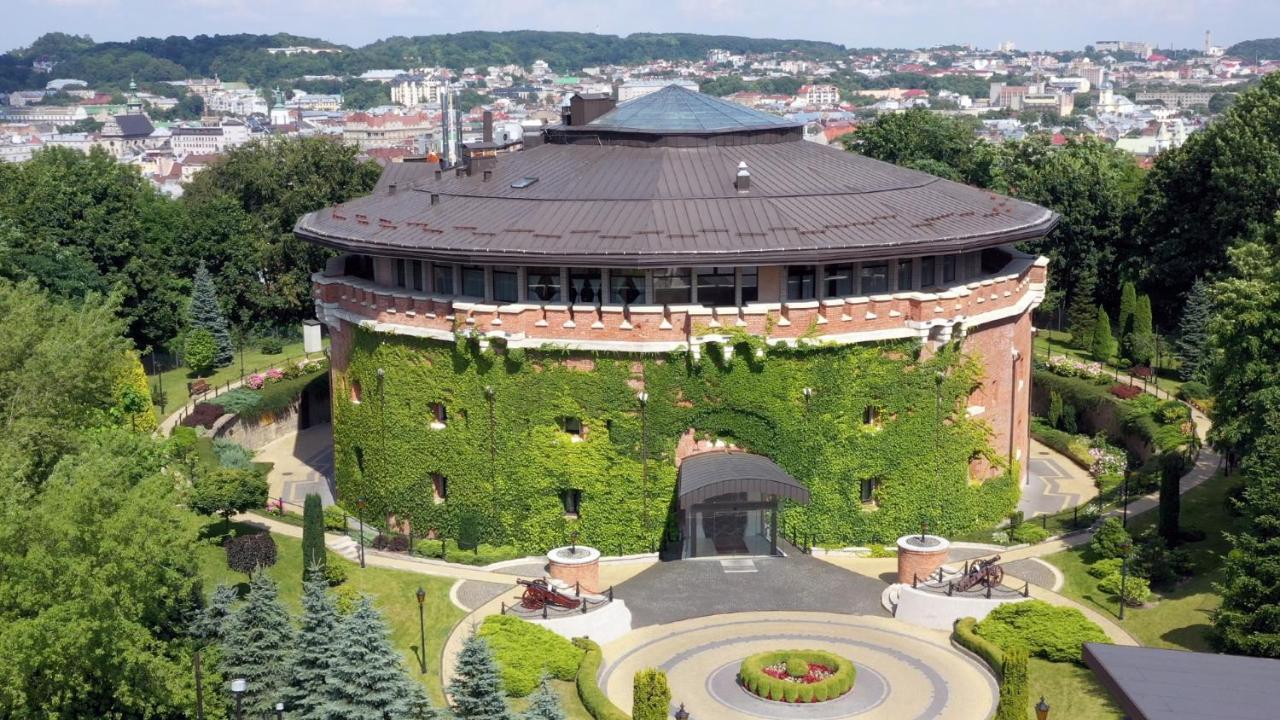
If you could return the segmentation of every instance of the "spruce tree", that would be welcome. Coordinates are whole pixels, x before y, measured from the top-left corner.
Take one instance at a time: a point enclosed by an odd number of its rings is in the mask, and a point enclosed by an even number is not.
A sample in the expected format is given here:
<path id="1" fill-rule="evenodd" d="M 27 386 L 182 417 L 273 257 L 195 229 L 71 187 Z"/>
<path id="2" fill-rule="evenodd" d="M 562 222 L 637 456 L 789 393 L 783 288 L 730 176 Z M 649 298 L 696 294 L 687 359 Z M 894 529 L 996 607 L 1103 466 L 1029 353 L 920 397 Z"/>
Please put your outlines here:
<path id="1" fill-rule="evenodd" d="M 304 582 L 308 578 L 313 568 L 318 567 L 323 577 L 326 562 L 325 531 L 323 511 L 320 495 L 311 493 L 306 496 L 304 503 L 302 548 Z"/>
<path id="2" fill-rule="evenodd" d="M 228 325 L 221 308 L 214 283 L 205 265 L 201 263 L 198 267 L 194 280 L 188 313 L 188 325 L 190 330 L 205 329 L 210 333 L 216 345 L 215 364 L 220 367 L 230 364 L 233 358 L 233 348 Z"/>
<path id="3" fill-rule="evenodd" d="M 1149 295 L 1143 295 L 1138 298 L 1135 312 L 1132 323 L 1132 330 L 1129 336 L 1128 356 L 1136 365 L 1150 365 L 1154 357 L 1155 351 L 1155 337 L 1153 325 L 1151 301 Z"/>
<path id="4" fill-rule="evenodd" d="M 340 661 L 338 642 L 338 629 L 341 620 L 334 601 L 329 593 L 322 568 L 314 564 L 304 584 L 301 625 L 293 667 L 292 678 L 286 703 L 291 717 L 300 720 L 325 720 L 339 713 L 332 703 L 326 679 Z"/>
<path id="5" fill-rule="evenodd" d="M 558 698 L 551 686 L 548 678 L 545 674 L 541 680 L 538 688 L 535 692 L 528 708 L 520 720 L 566 720 L 566 716 L 562 708 Z"/>
<path id="6" fill-rule="evenodd" d="M 1175 342 L 1175 353 L 1180 361 L 1179 375 L 1184 381 L 1205 380 L 1206 355 L 1209 351 L 1209 324 L 1213 314 L 1212 300 L 1209 285 L 1197 279 L 1188 294 L 1179 325 L 1177 338 Z"/>
<path id="7" fill-rule="evenodd" d="M 454 715 L 460 720 L 514 720 L 507 707 L 505 696 L 501 688 L 499 671 L 487 642 L 473 632 L 465 642 L 457 657 L 453 677 L 449 686 L 449 692 L 454 704 Z"/>
<path id="8" fill-rule="evenodd" d="M 1096 288 L 1096 274 L 1091 267 L 1085 267 L 1079 274 L 1076 285 L 1071 294 L 1067 310 L 1068 329 L 1072 338 L 1072 344 L 1078 348 L 1088 350 L 1091 344 L 1096 312 L 1095 300 Z"/>
<path id="9" fill-rule="evenodd" d="M 392 647 L 386 623 L 367 597 L 362 597 L 353 612 L 341 618 L 334 642 L 337 650 L 334 663 L 328 668 L 328 695 L 335 718 L 357 718 L 408 717 L 413 710 L 412 679 L 408 677 L 398 652 Z"/>
<path id="10" fill-rule="evenodd" d="M 247 600 L 228 620 L 221 645 L 220 670 L 227 681 L 239 678 L 246 680 L 247 689 L 243 697 L 244 715 L 249 718 L 266 718 L 273 715 L 275 704 L 284 700 L 290 684 L 294 645 L 294 632 L 291 618 L 278 599 L 276 585 L 264 571 L 253 575 Z M 222 697 L 231 698 L 228 686 L 223 691 Z"/>
<path id="11" fill-rule="evenodd" d="M 220 583 L 213 592 L 207 605 L 197 611 L 191 623 L 190 632 L 193 637 L 205 643 L 218 641 L 225 635 L 228 620 L 233 612 L 232 604 L 238 599 L 238 595 L 234 587 Z"/>
<path id="12" fill-rule="evenodd" d="M 1117 317 L 1118 339 L 1121 350 L 1126 354 L 1130 352 L 1131 335 L 1133 330 L 1133 323 L 1138 301 L 1134 282 L 1125 282 L 1122 286 L 1118 318 Z"/>
<path id="13" fill-rule="evenodd" d="M 1095 320 L 1093 327 L 1092 338 L 1088 348 L 1095 360 L 1105 363 L 1114 355 L 1116 349 L 1111 330 L 1110 319 L 1104 308 L 1097 306 Z"/>
<path id="14" fill-rule="evenodd" d="M 1237 532 L 1228 534 L 1233 549 L 1225 555 L 1224 578 L 1216 587 L 1222 597 L 1222 604 L 1213 616 L 1212 643 L 1219 652 L 1280 659 L 1280 613 L 1275 612 L 1280 603 L 1280 541 L 1280 534 L 1274 530 L 1280 526 L 1280 436 L 1269 434 L 1259 439 L 1257 447 L 1250 452 L 1241 469 L 1246 481 L 1243 499 L 1235 505 L 1245 515 L 1243 525 Z"/>

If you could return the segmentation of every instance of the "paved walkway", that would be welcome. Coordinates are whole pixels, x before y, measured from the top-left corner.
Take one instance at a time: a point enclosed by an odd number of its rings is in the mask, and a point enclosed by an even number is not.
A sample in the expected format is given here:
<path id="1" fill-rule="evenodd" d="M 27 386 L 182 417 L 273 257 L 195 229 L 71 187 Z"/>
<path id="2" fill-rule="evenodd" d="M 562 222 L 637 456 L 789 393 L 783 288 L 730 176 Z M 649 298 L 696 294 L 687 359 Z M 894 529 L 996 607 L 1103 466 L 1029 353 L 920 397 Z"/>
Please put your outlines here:
<path id="1" fill-rule="evenodd" d="M 1063 454 L 1032 439 L 1030 445 L 1030 457 L 1028 463 L 1028 479 L 1023 488 L 1017 508 L 1028 518 L 1044 514 L 1054 514 L 1063 510 L 1082 505 L 1093 499 L 1098 493 L 1095 480 L 1087 470 L 1080 467 Z"/>
<path id="2" fill-rule="evenodd" d="M 268 474 L 269 498 L 282 498 L 287 502 L 301 506 L 309 493 L 319 493 L 325 507 L 334 504 L 333 485 L 333 449 L 332 424 L 324 423 L 282 437 L 256 450 L 254 461 L 272 463 L 272 471 Z"/>
<path id="3" fill-rule="evenodd" d="M 976 661 L 951 647 L 947 633 L 912 627 L 890 618 L 806 612 L 750 612 L 705 617 L 641 628 L 605 646 L 600 684 L 612 701 L 621 708 L 632 707 L 632 675 L 642 668 L 657 667 L 667 671 L 674 706 L 682 702 L 692 717 L 731 720 L 781 719 L 830 720 L 853 717 L 869 720 L 917 720 L 990 718 L 998 698 L 994 678 Z M 733 680 L 741 660 L 754 653 L 790 648 L 828 650 L 854 661 L 858 676 L 853 690 L 846 697 L 818 704 L 793 706 L 756 699 Z"/>

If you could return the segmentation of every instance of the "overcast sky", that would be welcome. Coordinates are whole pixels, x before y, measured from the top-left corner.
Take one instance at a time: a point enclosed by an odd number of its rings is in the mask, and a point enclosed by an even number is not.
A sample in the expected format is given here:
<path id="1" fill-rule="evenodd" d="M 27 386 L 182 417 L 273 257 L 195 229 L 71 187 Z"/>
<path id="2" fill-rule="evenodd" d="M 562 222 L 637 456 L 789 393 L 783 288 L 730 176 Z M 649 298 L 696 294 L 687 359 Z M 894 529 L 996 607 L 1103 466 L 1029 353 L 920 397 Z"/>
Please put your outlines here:
<path id="1" fill-rule="evenodd" d="M 633 32 L 685 32 L 825 40 L 852 46 L 916 47 L 967 42 L 986 48 L 1010 39 L 1021 49 L 1077 49 L 1100 38 L 1148 41 L 1162 47 L 1201 47 L 1205 30 L 1212 30 L 1214 43 L 1225 46 L 1241 40 L 1280 35 L 1280 2 L 1265 0 L 647 0 L 315 0 L 0 0 L 0 49 L 24 46 L 49 30 L 91 35 L 97 41 L 130 39 L 139 36 L 290 32 L 356 46 L 391 35 L 416 35 L 473 30 L 544 29 L 626 34 Z"/>

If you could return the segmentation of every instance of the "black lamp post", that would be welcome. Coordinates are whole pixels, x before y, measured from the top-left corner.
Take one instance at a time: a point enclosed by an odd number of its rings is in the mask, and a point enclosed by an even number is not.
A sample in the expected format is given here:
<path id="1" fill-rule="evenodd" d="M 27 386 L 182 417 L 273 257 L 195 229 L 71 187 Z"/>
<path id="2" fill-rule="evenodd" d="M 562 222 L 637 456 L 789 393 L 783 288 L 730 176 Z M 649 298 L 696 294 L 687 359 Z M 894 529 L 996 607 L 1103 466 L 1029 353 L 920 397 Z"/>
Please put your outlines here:
<path id="1" fill-rule="evenodd" d="M 247 683 L 245 679 L 241 678 L 237 678 L 232 680 L 230 688 L 235 700 L 235 714 L 236 720 L 243 720 L 242 702 L 243 696 L 247 689 Z"/>
<path id="2" fill-rule="evenodd" d="M 360 566 L 362 569 L 366 567 L 365 559 L 364 536 L 363 516 L 365 507 L 365 501 L 363 497 L 357 499 L 357 504 L 359 527 L 359 554 Z"/>
<path id="3" fill-rule="evenodd" d="M 425 651 L 425 631 L 424 608 L 426 593 L 423 587 L 419 586 L 416 592 L 416 597 L 419 611 L 420 631 L 420 667 L 421 673 L 426 674 Z"/>
<path id="4" fill-rule="evenodd" d="M 648 474 L 647 470 L 648 462 L 647 429 L 647 408 L 648 394 L 644 391 L 639 391 L 636 396 L 640 406 L 642 426 L 642 492 L 644 501 L 643 510 L 643 526 L 645 530 L 646 537 L 652 537 L 650 531 L 650 523 Z M 647 381 L 642 376 L 642 382 Z"/>
<path id="5" fill-rule="evenodd" d="M 1128 509 L 1127 486 L 1129 472 L 1126 468 L 1122 475 L 1122 527 L 1127 528 Z"/>
<path id="6" fill-rule="evenodd" d="M 690 716 L 688 712 L 686 711 L 683 703 L 682 702 L 674 715 L 675 720 L 689 720 Z"/>
<path id="7" fill-rule="evenodd" d="M 1048 720 L 1050 707 L 1046 702 L 1044 696 L 1041 696 L 1040 701 L 1034 706 L 1037 720 Z"/>
<path id="8" fill-rule="evenodd" d="M 1126 541 L 1121 546 L 1122 554 L 1122 577 L 1119 600 L 1119 619 L 1123 620 L 1125 616 L 1126 595 L 1126 591 L 1128 568 L 1128 561 L 1131 551 L 1132 546 L 1131 542 Z"/>

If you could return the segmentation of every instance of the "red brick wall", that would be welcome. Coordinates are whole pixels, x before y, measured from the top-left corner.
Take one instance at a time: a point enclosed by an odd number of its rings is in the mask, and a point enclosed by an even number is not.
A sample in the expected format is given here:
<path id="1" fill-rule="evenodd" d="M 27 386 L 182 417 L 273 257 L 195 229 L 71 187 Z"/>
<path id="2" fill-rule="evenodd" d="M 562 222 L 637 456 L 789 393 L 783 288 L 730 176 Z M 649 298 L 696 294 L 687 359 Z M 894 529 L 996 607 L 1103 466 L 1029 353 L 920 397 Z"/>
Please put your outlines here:
<path id="1" fill-rule="evenodd" d="M 1019 462 L 1024 476 L 1029 452 L 1029 420 L 1031 337 L 1031 317 L 1029 311 L 1019 316 L 974 329 L 965 338 L 963 346 L 967 353 L 978 355 L 986 369 L 984 382 L 969 398 L 969 406 L 980 406 L 984 411 L 975 417 L 986 422 L 992 429 L 991 447 L 997 455 Z M 983 477 L 990 475 L 991 469 L 984 461 L 973 467 L 976 476 Z M 1015 347 L 1018 351 L 1018 358 L 1011 351 Z"/>

